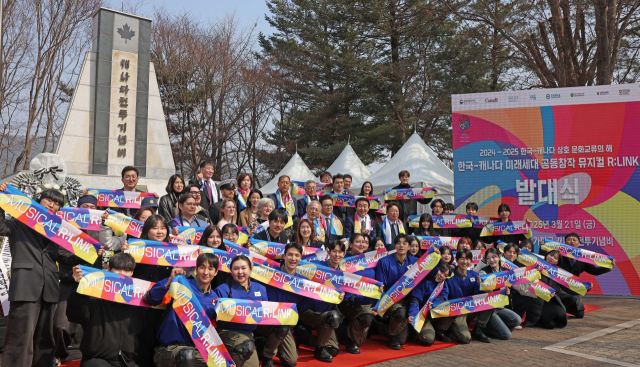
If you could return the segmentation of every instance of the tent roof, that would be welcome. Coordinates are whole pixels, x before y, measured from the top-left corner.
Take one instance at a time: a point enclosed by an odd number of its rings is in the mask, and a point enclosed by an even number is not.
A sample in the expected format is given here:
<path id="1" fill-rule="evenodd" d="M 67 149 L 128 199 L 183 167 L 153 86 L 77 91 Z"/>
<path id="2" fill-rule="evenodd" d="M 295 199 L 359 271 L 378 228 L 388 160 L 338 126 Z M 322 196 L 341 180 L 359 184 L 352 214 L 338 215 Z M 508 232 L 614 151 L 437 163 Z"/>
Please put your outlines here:
<path id="1" fill-rule="evenodd" d="M 349 143 L 347 144 L 341 153 L 327 170 L 333 174 L 341 173 L 342 174 L 350 174 L 353 178 L 353 182 L 364 182 L 371 174 L 370 170 L 363 164 Z"/>
<path id="2" fill-rule="evenodd" d="M 301 158 L 296 152 L 282 170 L 267 184 L 260 188 L 261 191 L 265 197 L 270 194 L 275 193 L 278 188 L 277 184 L 279 176 L 285 175 L 289 176 L 294 181 L 318 180 L 308 168 Z"/>
<path id="3" fill-rule="evenodd" d="M 401 170 L 405 170 L 409 171 L 411 175 L 409 183 L 415 187 L 436 187 L 439 191 L 438 196 L 453 196 L 454 189 L 453 180 L 453 171 L 447 167 L 425 143 L 418 134 L 414 133 L 394 156 L 381 168 L 367 179 L 372 182 L 374 189 L 374 194 L 379 195 L 385 190 L 391 189 L 399 184 L 398 174 Z M 361 185 L 362 181 L 357 183 Z"/>

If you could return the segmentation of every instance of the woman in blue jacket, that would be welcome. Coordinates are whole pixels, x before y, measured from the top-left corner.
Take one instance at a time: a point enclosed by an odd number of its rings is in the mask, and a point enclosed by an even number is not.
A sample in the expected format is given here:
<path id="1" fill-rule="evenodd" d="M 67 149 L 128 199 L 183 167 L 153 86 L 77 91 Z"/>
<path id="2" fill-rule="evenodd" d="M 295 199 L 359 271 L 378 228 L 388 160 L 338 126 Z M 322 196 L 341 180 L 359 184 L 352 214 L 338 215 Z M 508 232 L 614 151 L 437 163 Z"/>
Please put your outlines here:
<path id="1" fill-rule="evenodd" d="M 217 287 L 214 292 L 218 298 L 230 298 L 263 301 L 268 301 L 266 288 L 260 283 L 251 281 L 250 277 L 252 269 L 252 263 L 250 259 L 243 255 L 239 255 L 233 258 L 229 266 L 232 277 L 228 282 Z M 259 360 L 255 348 L 255 342 L 253 333 L 258 325 L 241 324 L 225 322 L 220 321 L 217 329 L 220 337 L 231 355 L 237 367 L 241 367 L 245 365 L 248 367 L 259 367 Z"/>
<path id="2" fill-rule="evenodd" d="M 448 297 L 448 287 L 446 280 L 451 273 L 451 268 L 447 262 L 440 262 L 438 272 L 433 280 L 426 278 L 415 287 L 410 294 L 409 315 L 408 321 L 409 325 L 413 324 L 414 319 L 420 310 L 427 302 L 433 292 L 439 284 L 444 282 L 443 287 L 436 299 L 439 301 L 446 301 Z M 431 316 L 428 314 L 418 336 L 419 341 L 427 346 L 431 346 L 435 342 L 436 334 L 435 330 L 432 324 Z M 433 303 L 429 301 L 428 310 L 433 309 Z"/>

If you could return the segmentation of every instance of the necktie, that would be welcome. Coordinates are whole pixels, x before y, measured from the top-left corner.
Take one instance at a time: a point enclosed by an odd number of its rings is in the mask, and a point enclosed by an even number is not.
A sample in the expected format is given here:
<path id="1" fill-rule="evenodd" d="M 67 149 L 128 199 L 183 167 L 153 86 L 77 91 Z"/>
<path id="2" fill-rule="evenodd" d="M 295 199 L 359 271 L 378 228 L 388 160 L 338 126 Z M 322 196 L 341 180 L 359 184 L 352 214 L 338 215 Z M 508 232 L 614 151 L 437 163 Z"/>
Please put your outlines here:
<path id="1" fill-rule="evenodd" d="M 397 235 L 396 226 L 396 224 L 394 223 L 389 227 L 391 227 L 392 237 L 392 243 L 395 243 L 395 239 Z"/>
<path id="2" fill-rule="evenodd" d="M 330 220 L 327 216 L 327 218 L 325 218 L 325 244 L 327 244 L 329 243 L 330 227 Z"/>
<path id="3" fill-rule="evenodd" d="M 212 189 L 210 183 L 208 179 L 205 179 L 205 185 L 207 189 L 209 200 L 209 205 L 213 205 L 213 200 Z"/>

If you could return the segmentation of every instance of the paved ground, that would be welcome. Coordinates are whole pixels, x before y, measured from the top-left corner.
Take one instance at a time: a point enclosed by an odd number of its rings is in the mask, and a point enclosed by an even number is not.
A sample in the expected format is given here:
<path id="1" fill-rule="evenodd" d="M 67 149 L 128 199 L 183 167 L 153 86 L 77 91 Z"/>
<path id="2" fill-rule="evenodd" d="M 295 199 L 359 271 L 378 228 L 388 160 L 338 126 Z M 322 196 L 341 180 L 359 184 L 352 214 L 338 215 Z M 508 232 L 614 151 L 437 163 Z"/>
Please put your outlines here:
<path id="1" fill-rule="evenodd" d="M 473 341 L 470 345 L 459 345 L 446 349 L 372 365 L 376 367 L 407 367 L 440 366 L 444 365 L 453 366 L 463 365 L 480 366 L 517 366 L 521 367 L 534 366 L 547 367 L 554 366 L 589 366 L 598 367 L 615 365 L 609 363 L 542 349 L 557 343 L 640 318 L 640 300 L 589 298 L 584 303 L 606 307 L 586 314 L 584 319 L 579 320 L 570 318 L 568 327 L 562 329 L 550 330 L 531 328 L 515 331 L 512 339 L 508 341 L 493 340 L 489 345 Z M 566 348 L 568 350 L 640 366 L 640 325 L 582 342 Z"/>

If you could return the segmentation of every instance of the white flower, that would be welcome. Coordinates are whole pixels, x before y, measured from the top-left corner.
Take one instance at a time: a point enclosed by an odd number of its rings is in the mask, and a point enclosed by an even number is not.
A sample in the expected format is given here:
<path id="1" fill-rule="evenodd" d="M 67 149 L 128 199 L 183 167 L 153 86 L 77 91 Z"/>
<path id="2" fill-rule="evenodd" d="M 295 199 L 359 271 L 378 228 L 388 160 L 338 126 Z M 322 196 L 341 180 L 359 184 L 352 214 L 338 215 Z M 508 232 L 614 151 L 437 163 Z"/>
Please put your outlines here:
<path id="1" fill-rule="evenodd" d="M 61 189 L 60 188 L 60 186 L 58 185 L 53 185 L 53 188 L 57 190 Z"/>
<path id="2" fill-rule="evenodd" d="M 37 188 L 36 193 L 37 194 L 41 193 L 42 191 L 42 189 L 41 188 Z"/>
<path id="3" fill-rule="evenodd" d="M 51 187 L 51 185 L 49 184 L 45 184 L 43 185 L 45 189 L 50 189 Z"/>
<path id="4" fill-rule="evenodd" d="M 60 191 L 62 195 L 66 196 L 67 192 L 66 194 L 66 190 L 62 190 Z"/>

